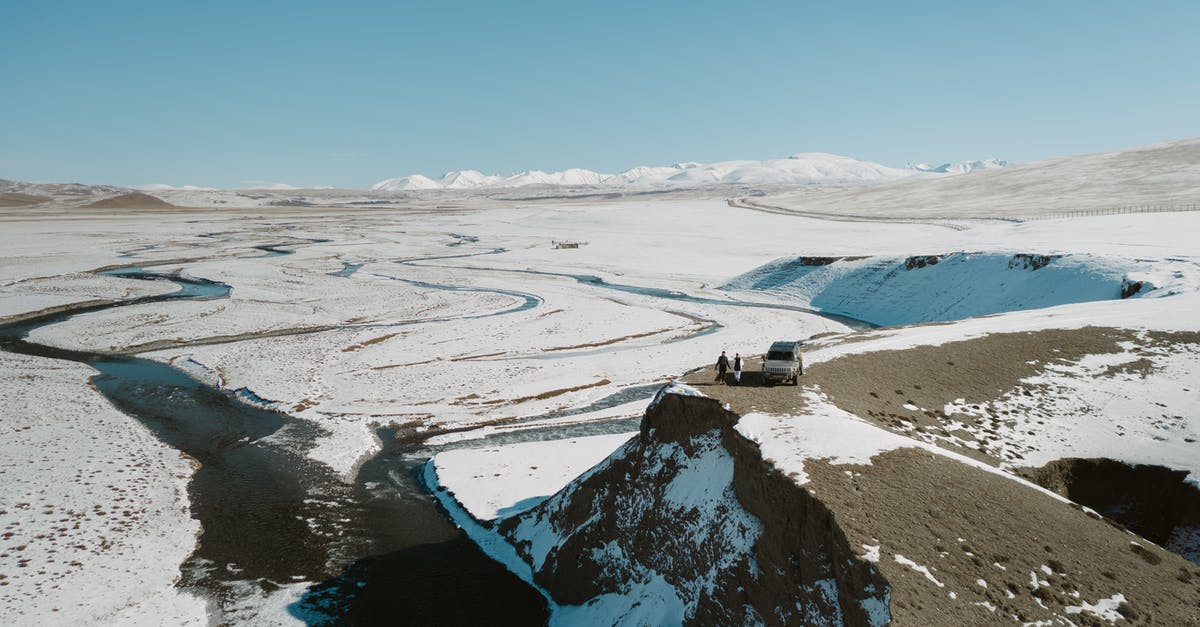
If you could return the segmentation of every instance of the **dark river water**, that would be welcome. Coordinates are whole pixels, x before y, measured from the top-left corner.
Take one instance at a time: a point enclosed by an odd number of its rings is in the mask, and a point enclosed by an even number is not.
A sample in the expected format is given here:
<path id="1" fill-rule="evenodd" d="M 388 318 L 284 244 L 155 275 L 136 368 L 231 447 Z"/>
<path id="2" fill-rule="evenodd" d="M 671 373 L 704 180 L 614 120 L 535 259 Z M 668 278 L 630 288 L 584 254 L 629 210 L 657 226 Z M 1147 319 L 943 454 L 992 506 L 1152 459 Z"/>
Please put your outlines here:
<path id="1" fill-rule="evenodd" d="M 547 614 L 542 595 L 487 557 L 451 522 L 418 479 L 416 470 L 431 454 L 389 448 L 365 465 L 354 485 L 342 483 L 326 467 L 305 457 L 320 428 L 243 400 L 236 391 L 216 389 L 167 364 L 147 359 L 44 346 L 24 339 L 32 330 L 86 313 L 172 300 L 224 298 L 229 286 L 198 279 L 188 279 L 127 268 L 108 272 L 132 280 L 171 281 L 181 288 L 174 293 L 44 315 L 0 326 L 0 350 L 85 363 L 97 370 L 93 384 L 116 408 L 142 422 L 162 441 L 201 463 L 188 487 L 192 513 L 203 529 L 196 552 L 181 566 L 183 586 L 225 604 L 234 602 L 248 582 L 266 591 L 299 581 L 313 582 L 308 593 L 288 610 L 311 624 L 480 624 L 508 615 L 518 624 L 542 624 Z"/>
<path id="2" fill-rule="evenodd" d="M 609 282 L 595 275 L 554 272 L 526 269 L 499 268 L 480 266 L 452 266 L 458 268 L 491 272 L 523 274 L 567 278 L 590 286 L 671 301 L 711 305 L 791 311 L 815 315 L 835 321 L 857 330 L 877 328 L 876 324 L 850 317 L 821 311 L 810 307 L 773 303 L 727 300 L 694 296 L 680 291 Z M 468 257 L 506 252 L 502 247 L 484 253 L 442 256 L 410 260 L 406 263 L 417 265 L 430 265 L 421 262 Z"/>

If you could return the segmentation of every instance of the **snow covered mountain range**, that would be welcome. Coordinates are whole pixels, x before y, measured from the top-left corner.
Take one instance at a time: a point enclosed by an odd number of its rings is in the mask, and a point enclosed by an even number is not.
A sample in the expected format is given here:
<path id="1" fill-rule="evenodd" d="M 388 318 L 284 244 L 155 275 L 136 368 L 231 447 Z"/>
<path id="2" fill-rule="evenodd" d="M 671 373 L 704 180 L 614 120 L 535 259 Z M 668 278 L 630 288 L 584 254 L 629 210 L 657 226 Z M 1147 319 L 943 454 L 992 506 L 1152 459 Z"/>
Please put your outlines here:
<path id="1" fill-rule="evenodd" d="M 678 189 L 733 184 L 768 185 L 845 184 L 877 183 L 918 176 L 957 174 L 1006 166 L 1005 161 L 991 160 L 937 165 L 923 164 L 911 165 L 905 168 L 895 168 L 852 158 L 824 153 L 797 153 L 786 159 L 754 160 L 739 160 L 708 163 L 685 162 L 669 166 L 637 166 L 616 174 L 606 174 L 575 168 L 559 172 L 529 170 L 506 176 L 485 174 L 476 170 L 450 171 L 437 180 L 418 174 L 386 179 L 372 186 L 372 191 L 396 191 L 445 189 L 502 188 L 534 186 L 592 186 L 649 189 Z"/>
<path id="2" fill-rule="evenodd" d="M 923 163 L 909 165 L 907 168 L 924 172 L 958 174 L 979 170 L 984 170 L 1000 168 L 1008 165 L 1007 161 L 992 159 L 985 160 L 975 160 L 957 163 L 944 163 L 939 165 L 935 165 Z"/>

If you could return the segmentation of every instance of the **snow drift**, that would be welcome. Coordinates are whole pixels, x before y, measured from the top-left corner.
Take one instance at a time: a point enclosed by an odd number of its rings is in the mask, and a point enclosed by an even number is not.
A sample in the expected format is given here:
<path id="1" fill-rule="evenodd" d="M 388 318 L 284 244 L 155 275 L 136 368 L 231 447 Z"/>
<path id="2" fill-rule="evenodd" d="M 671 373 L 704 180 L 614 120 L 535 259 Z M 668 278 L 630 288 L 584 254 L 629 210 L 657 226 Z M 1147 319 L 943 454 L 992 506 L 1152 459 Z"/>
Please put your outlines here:
<path id="1" fill-rule="evenodd" d="M 1158 289 L 1173 281 L 1176 274 L 1148 261 L 1082 255 L 956 252 L 947 254 L 900 257 L 793 257 L 776 260 L 739 276 L 722 287 L 727 290 L 765 292 L 826 311 L 886 326 L 954 320 L 1009 311 L 1029 310 L 1065 304 L 1135 297 L 1170 295 L 1171 289 Z"/>

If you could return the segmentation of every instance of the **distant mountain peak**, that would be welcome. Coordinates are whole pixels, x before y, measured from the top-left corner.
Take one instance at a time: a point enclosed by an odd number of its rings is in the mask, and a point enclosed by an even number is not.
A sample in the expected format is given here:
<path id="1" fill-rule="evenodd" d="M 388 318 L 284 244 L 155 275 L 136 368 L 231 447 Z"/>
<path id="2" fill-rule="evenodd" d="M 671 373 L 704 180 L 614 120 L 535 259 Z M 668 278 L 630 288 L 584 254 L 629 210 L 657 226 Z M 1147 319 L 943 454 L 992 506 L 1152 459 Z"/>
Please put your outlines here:
<path id="1" fill-rule="evenodd" d="M 921 172 L 953 174 L 961 174 L 981 170 L 995 169 L 1005 167 L 1009 164 L 1007 161 L 995 159 L 988 159 L 986 160 L 975 160 L 956 163 L 945 163 L 938 165 L 934 165 L 925 163 L 911 164 L 906 167 Z"/>
<path id="2" fill-rule="evenodd" d="M 938 165 L 920 164 L 896 168 L 829 153 L 801 152 L 784 159 L 727 161 L 710 163 L 682 162 L 669 166 L 635 166 L 616 174 L 604 174 L 585 169 L 575 168 L 554 172 L 528 170 L 507 175 L 489 175 L 476 170 L 449 171 L 438 180 L 417 174 L 388 179 L 371 186 L 373 191 L 398 191 L 444 189 L 448 190 L 531 187 L 586 187 L 652 189 L 675 189 L 732 185 L 751 185 L 774 186 L 823 184 L 849 185 L 882 182 L 925 174 L 950 175 L 1005 166 L 1005 161 L 991 160 Z"/>
<path id="3" fill-rule="evenodd" d="M 414 174 L 406 176 L 398 177 L 384 180 L 377 183 L 370 188 L 374 191 L 395 191 L 418 190 L 441 189 L 444 187 L 439 182 L 420 174 Z"/>

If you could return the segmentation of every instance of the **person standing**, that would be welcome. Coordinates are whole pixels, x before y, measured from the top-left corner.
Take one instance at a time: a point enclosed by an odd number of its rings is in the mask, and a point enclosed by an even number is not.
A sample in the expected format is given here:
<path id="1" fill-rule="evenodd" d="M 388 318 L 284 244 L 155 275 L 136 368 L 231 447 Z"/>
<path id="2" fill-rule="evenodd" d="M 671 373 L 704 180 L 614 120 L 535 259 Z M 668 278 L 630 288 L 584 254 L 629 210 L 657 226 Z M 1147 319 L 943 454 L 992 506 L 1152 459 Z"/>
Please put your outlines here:
<path id="1" fill-rule="evenodd" d="M 743 361 L 738 352 L 733 361 L 733 371 L 734 381 L 736 385 L 740 385 L 740 379 L 743 365 Z"/>
<path id="2" fill-rule="evenodd" d="M 729 361 L 724 350 L 722 351 L 716 363 L 716 367 L 718 372 L 717 377 L 715 380 L 723 383 L 725 382 L 726 372 L 729 366 Z"/>

